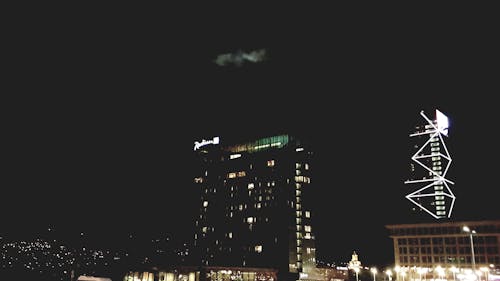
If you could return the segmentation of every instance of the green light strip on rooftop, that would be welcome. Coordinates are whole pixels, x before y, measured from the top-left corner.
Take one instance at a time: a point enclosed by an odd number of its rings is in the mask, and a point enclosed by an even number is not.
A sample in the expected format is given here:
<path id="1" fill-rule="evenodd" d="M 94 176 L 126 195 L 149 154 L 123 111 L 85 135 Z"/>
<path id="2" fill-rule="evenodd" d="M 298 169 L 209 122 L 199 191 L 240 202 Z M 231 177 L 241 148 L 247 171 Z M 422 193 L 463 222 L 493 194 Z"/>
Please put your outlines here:
<path id="1" fill-rule="evenodd" d="M 257 152 L 271 148 L 281 148 L 287 145 L 289 141 L 289 135 L 280 135 L 276 136 L 260 139 L 256 141 L 243 144 L 236 145 L 227 147 L 226 150 L 235 153 L 242 152 L 246 151 L 250 153 Z"/>

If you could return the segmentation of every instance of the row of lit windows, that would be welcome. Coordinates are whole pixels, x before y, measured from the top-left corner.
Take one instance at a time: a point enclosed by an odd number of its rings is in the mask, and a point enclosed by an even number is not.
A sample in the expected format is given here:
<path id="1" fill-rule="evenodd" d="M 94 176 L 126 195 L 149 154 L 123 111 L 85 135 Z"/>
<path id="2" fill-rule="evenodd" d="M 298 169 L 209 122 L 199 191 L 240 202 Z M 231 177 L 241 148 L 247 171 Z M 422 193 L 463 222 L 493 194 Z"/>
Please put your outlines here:
<path id="1" fill-rule="evenodd" d="M 470 264 L 472 260 L 470 256 L 434 256 L 434 262 L 431 256 L 423 256 L 421 260 L 418 256 L 399 256 L 400 263 L 421 263 L 419 262 L 426 263 L 438 263 L 442 264 L 449 263 L 466 263 Z M 475 263 L 491 263 L 498 264 L 500 261 L 500 257 L 496 256 L 487 258 L 483 256 L 475 257 Z"/>
<path id="2" fill-rule="evenodd" d="M 431 241 L 435 246 L 436 244 L 441 245 L 443 244 L 448 245 L 457 245 L 455 244 L 464 245 L 469 245 L 470 241 L 468 236 L 464 235 L 463 237 L 448 237 L 442 238 L 444 237 L 424 238 L 397 238 L 398 245 L 431 245 Z M 479 236 L 473 238 L 475 244 L 497 244 L 497 237 L 493 236 Z"/>
<path id="3" fill-rule="evenodd" d="M 458 254 L 456 253 L 465 254 L 471 254 L 470 246 L 462 246 L 460 247 L 445 247 L 399 247 L 399 254 L 418 254 L 420 253 L 425 254 Z M 475 252 L 479 254 L 486 253 L 490 254 L 494 254 L 498 253 L 498 249 L 495 247 L 475 247 Z"/>

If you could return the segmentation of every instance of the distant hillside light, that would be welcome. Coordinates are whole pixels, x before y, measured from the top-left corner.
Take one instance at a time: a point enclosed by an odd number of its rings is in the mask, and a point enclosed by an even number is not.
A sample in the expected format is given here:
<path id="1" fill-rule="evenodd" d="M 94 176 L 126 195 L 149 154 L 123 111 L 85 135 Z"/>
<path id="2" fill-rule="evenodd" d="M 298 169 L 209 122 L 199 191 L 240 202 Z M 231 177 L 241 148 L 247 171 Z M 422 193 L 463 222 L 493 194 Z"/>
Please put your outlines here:
<path id="1" fill-rule="evenodd" d="M 423 142 L 414 146 L 418 149 L 410 159 L 424 169 L 420 177 L 416 177 L 410 180 L 405 181 L 405 184 L 424 184 L 424 186 L 406 195 L 406 198 L 436 219 L 445 218 L 450 218 L 456 198 L 449 186 L 455 183 L 445 178 L 451 164 L 452 160 L 442 136 L 448 136 L 449 118 L 437 109 L 435 111 L 435 120 L 430 120 L 421 110 L 420 114 L 428 123 L 422 126 L 418 126 L 415 133 L 410 134 L 410 137 Z M 412 163 L 412 172 L 417 173 L 418 171 Z"/>

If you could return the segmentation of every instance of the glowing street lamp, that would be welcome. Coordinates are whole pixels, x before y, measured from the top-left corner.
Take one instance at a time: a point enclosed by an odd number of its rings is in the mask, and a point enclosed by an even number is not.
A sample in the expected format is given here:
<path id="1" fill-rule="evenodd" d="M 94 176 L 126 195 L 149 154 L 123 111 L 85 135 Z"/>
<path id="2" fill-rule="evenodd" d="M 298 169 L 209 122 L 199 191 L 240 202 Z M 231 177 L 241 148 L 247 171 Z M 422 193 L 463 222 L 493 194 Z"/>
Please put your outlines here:
<path id="1" fill-rule="evenodd" d="M 459 271 L 458 268 L 457 268 L 454 266 L 450 268 L 450 270 L 453 274 L 453 280 L 456 281 L 456 273 Z"/>
<path id="2" fill-rule="evenodd" d="M 373 267 L 369 270 L 372 272 L 373 276 L 373 281 L 376 281 L 376 278 L 377 268 Z"/>
<path id="3" fill-rule="evenodd" d="M 444 279 L 445 273 L 444 269 L 440 266 L 438 266 L 437 265 L 436 270 L 440 279 Z"/>
<path id="4" fill-rule="evenodd" d="M 396 280 L 399 281 L 399 273 L 401 269 L 399 265 L 398 265 L 396 266 L 395 266 L 394 270 L 396 273 Z"/>
<path id="5" fill-rule="evenodd" d="M 475 230 L 471 230 L 468 226 L 463 226 L 462 230 L 467 233 L 469 233 L 471 249 L 472 259 L 472 269 L 474 273 L 476 273 L 475 258 L 474 250 L 473 239 L 473 234 L 476 234 L 476 232 Z"/>
<path id="6" fill-rule="evenodd" d="M 427 272 L 426 268 L 420 267 L 418 268 L 417 269 L 419 276 L 421 281 L 422 279 L 422 274 L 426 273 Z"/>
<path id="7" fill-rule="evenodd" d="M 483 273 L 484 271 L 485 277 L 485 281 L 488 281 L 489 279 L 489 269 L 486 267 L 481 267 L 480 269 Z"/>
<path id="8" fill-rule="evenodd" d="M 354 270 L 356 274 L 356 281 L 359 281 L 358 276 L 359 271 L 360 271 L 359 267 L 354 267 Z"/>

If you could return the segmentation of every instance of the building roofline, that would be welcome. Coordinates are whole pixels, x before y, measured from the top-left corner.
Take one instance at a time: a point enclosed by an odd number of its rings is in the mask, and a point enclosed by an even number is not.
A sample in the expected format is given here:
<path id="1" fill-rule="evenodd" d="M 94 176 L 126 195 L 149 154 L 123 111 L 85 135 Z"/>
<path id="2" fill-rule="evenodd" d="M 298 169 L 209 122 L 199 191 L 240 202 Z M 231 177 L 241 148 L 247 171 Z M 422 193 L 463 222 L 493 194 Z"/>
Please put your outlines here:
<path id="1" fill-rule="evenodd" d="M 446 226 L 467 225 L 481 225 L 496 224 L 500 224 L 500 220 L 485 220 L 483 221 L 462 221 L 444 222 L 426 223 L 404 224 L 394 224 L 386 225 L 384 226 L 388 229 L 403 228 L 412 227 L 437 227 L 437 226 L 441 227 Z"/>

